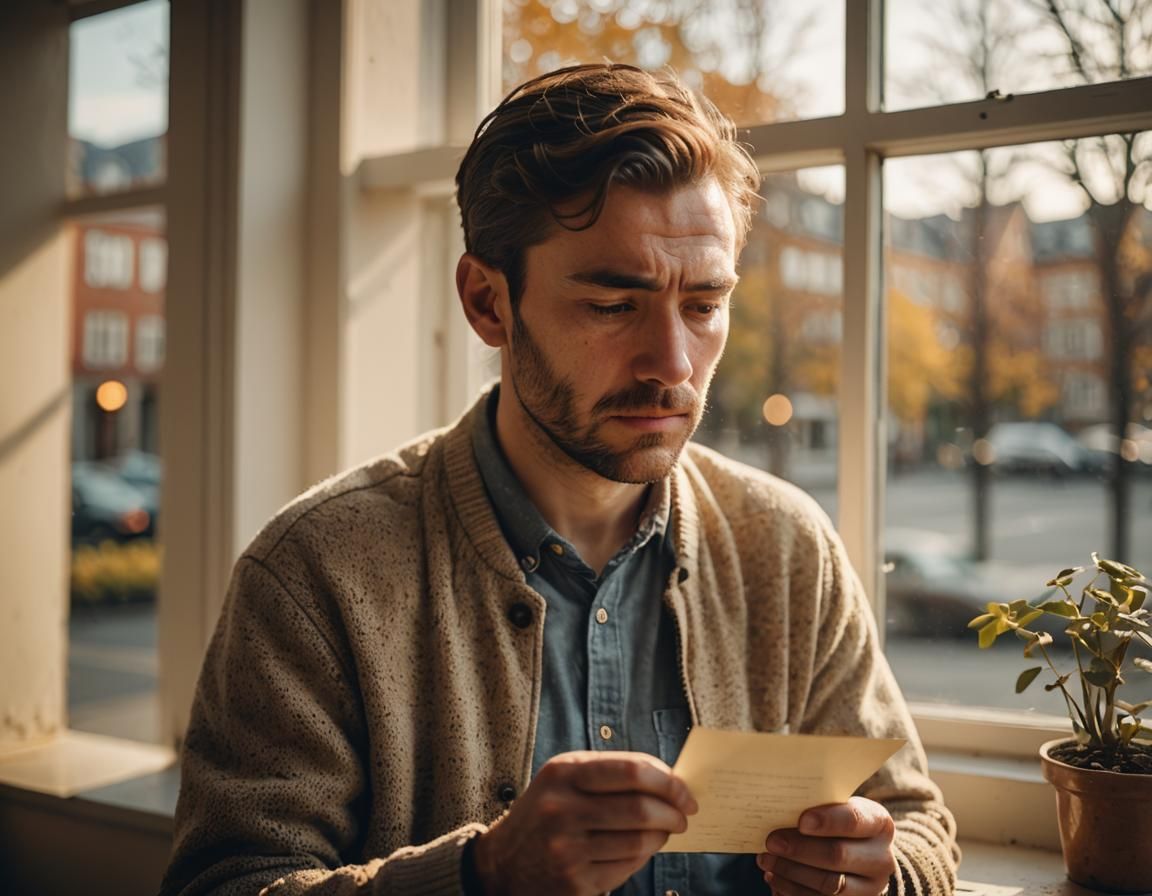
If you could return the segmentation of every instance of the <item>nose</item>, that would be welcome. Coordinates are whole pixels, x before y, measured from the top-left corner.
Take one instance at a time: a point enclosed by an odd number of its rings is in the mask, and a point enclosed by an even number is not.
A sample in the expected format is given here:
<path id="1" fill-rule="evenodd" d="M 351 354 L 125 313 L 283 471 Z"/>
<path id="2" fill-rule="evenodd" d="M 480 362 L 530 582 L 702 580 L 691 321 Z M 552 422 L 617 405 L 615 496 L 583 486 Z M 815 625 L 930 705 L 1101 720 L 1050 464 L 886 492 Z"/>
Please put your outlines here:
<path id="1" fill-rule="evenodd" d="M 633 362 L 633 373 L 637 380 L 667 388 L 679 385 L 689 380 L 693 372 L 693 367 L 688 354 L 689 336 L 686 323 L 676 309 L 651 313 L 644 322 Z"/>

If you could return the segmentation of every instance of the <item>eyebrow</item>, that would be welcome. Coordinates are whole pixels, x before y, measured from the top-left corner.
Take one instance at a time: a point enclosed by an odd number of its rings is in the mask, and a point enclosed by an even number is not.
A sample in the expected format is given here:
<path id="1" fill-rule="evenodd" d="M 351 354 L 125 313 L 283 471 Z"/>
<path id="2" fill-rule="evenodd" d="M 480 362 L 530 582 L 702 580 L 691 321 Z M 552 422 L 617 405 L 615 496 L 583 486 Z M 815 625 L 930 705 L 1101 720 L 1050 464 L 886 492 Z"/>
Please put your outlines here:
<path id="1" fill-rule="evenodd" d="M 639 290 L 657 292 L 663 288 L 663 283 L 657 279 L 609 269 L 596 269 L 569 274 L 566 279 L 575 283 L 608 289 Z M 731 291 L 737 284 L 738 278 L 731 276 L 720 276 L 688 285 L 685 291 L 694 293 L 701 292 L 721 293 Z"/>

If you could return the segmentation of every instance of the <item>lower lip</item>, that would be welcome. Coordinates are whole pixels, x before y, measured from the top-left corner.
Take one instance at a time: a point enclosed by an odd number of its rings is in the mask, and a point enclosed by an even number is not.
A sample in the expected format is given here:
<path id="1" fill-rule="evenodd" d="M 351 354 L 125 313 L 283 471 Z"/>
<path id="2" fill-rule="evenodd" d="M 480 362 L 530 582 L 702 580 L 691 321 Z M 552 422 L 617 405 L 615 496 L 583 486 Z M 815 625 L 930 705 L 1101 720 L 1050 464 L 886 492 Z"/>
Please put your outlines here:
<path id="1" fill-rule="evenodd" d="M 617 416 L 612 419 L 630 428 L 644 432 L 657 432 L 670 431 L 681 428 L 687 420 L 687 415 L 673 415 L 658 417 L 628 416 Z"/>

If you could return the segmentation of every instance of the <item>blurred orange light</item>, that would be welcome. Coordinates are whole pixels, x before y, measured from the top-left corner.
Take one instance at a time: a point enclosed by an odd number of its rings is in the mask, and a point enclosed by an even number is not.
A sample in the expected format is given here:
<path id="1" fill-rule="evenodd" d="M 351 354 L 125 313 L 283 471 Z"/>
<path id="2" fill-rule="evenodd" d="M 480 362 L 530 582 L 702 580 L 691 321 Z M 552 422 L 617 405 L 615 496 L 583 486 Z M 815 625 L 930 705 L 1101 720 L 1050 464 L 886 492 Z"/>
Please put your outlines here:
<path id="1" fill-rule="evenodd" d="M 768 397 L 763 406 L 763 414 L 765 421 L 774 426 L 784 426 L 790 421 L 793 415 L 793 406 L 790 400 L 783 394 L 777 393 Z"/>
<path id="2" fill-rule="evenodd" d="M 96 391 L 96 400 L 99 407 L 103 410 L 110 413 L 120 410 L 126 404 L 128 395 L 127 390 L 124 384 L 115 380 L 109 380 L 100 384 Z"/>
<path id="3" fill-rule="evenodd" d="M 986 466 L 994 463 L 996 454 L 994 447 L 991 443 L 984 439 L 978 439 L 973 443 L 972 450 L 972 455 L 975 461 L 980 464 Z"/>

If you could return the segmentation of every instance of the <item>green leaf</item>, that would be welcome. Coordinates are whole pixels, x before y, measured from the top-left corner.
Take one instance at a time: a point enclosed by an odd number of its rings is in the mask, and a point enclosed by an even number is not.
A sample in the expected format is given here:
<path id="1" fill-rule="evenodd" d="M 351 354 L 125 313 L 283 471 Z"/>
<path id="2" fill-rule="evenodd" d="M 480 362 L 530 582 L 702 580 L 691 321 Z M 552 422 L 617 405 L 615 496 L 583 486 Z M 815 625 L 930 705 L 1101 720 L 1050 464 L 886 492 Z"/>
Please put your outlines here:
<path id="1" fill-rule="evenodd" d="M 1083 571 L 1083 567 L 1074 567 L 1061 570 L 1055 577 L 1045 584 L 1049 587 L 1063 587 L 1071 583 L 1077 574 Z"/>
<path id="2" fill-rule="evenodd" d="M 1015 616 L 1027 613 L 1032 609 L 1028 600 L 1024 599 L 1019 599 L 1011 602 L 1008 606 L 1009 611 Z"/>
<path id="3" fill-rule="evenodd" d="M 966 627 L 975 629 L 981 627 L 988 622 L 992 621 L 997 618 L 997 617 L 989 613 L 984 613 L 971 620 Z"/>
<path id="4" fill-rule="evenodd" d="M 1016 682 L 1015 689 L 1016 693 L 1022 693 L 1035 679 L 1044 668 L 1041 666 L 1036 666 L 1028 669 L 1021 673 Z"/>
<path id="5" fill-rule="evenodd" d="M 1091 615 L 1090 619 L 1093 627 L 1102 632 L 1107 632 L 1110 627 L 1110 620 L 1108 615 L 1100 610 Z"/>
<path id="6" fill-rule="evenodd" d="M 1119 724 L 1119 733 L 1121 742 L 1126 745 L 1130 743 L 1135 736 L 1141 731 L 1142 727 L 1139 722 L 1131 721 L 1125 721 Z"/>
<path id="7" fill-rule="evenodd" d="M 1100 603 L 1110 606 L 1114 606 L 1118 603 L 1111 593 L 1098 588 L 1086 588 L 1085 592 Z"/>
<path id="8" fill-rule="evenodd" d="M 1137 716 L 1146 709 L 1152 706 L 1152 699 L 1135 704 L 1131 704 L 1121 699 L 1115 699 L 1115 705 L 1119 708 L 1133 716 Z"/>
<path id="9" fill-rule="evenodd" d="M 1094 552 L 1093 559 L 1098 569 L 1104 572 L 1111 578 L 1117 578 L 1122 579 L 1141 576 L 1139 571 L 1130 566 L 1111 560 L 1099 558 Z"/>
<path id="10" fill-rule="evenodd" d="M 1024 653 L 1024 657 L 1031 657 L 1033 650 L 1038 647 L 1043 647 L 1053 643 L 1053 637 L 1047 632 L 1036 633 L 1036 635 L 1025 648 Z"/>
<path id="11" fill-rule="evenodd" d="M 1136 585 L 1131 588 L 1130 611 L 1137 611 L 1142 608 L 1149 594 L 1149 588 L 1144 585 Z"/>
<path id="12" fill-rule="evenodd" d="M 1089 668 L 1083 674 L 1083 678 L 1091 684 L 1102 688 L 1106 687 L 1118 678 L 1116 671 L 1112 666 L 1098 658 L 1094 658 Z"/>
<path id="13" fill-rule="evenodd" d="M 998 636 L 1003 633 L 1000 629 L 1000 620 L 993 620 L 982 627 L 979 631 L 978 643 L 980 648 L 987 648 L 992 646 Z"/>
<path id="14" fill-rule="evenodd" d="M 1021 626 L 1026 626 L 1030 623 L 1043 615 L 1043 610 L 1037 608 L 1033 608 L 1017 617 L 1016 623 Z"/>
<path id="15" fill-rule="evenodd" d="M 1079 611 L 1076 605 L 1070 601 L 1066 600 L 1052 600 L 1044 603 L 1040 605 L 1040 609 L 1050 614 L 1073 619 L 1079 617 Z"/>

